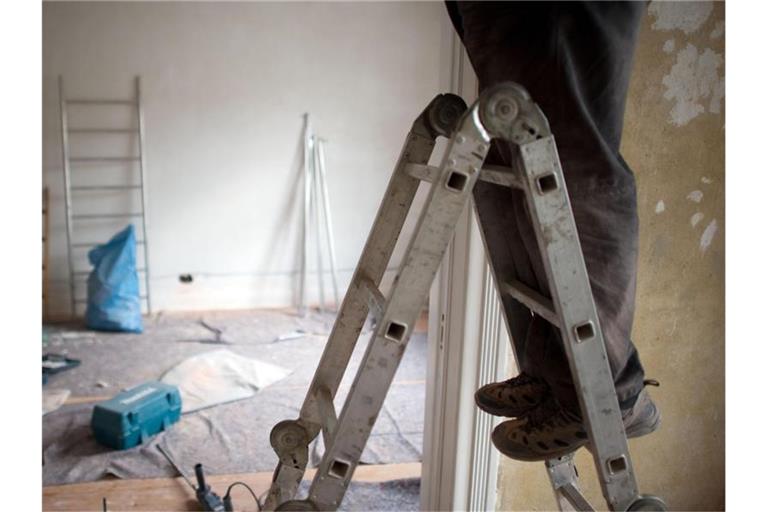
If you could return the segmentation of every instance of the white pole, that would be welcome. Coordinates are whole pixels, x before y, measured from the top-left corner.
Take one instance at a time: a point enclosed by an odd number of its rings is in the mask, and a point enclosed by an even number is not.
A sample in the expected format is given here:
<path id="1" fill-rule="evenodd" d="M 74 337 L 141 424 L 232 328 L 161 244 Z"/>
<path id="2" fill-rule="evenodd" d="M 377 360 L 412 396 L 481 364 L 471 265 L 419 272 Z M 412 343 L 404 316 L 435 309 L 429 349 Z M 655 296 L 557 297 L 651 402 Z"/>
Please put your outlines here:
<path id="1" fill-rule="evenodd" d="M 304 138 L 304 154 L 303 167 L 304 189 L 303 217 L 302 232 L 302 249 L 300 261 L 299 303 L 298 312 L 301 317 L 306 316 L 306 286 L 308 238 L 310 196 L 310 133 L 311 131 L 309 113 L 305 113 Z"/>
<path id="2" fill-rule="evenodd" d="M 319 161 L 318 170 L 323 200 L 325 219 L 325 229 L 329 255 L 335 306 L 337 312 L 339 307 L 339 296 L 336 257 L 329 197 L 326 179 L 326 174 L 324 144 L 324 139 L 318 139 L 317 143 L 318 161 Z"/>
<path id="3" fill-rule="evenodd" d="M 312 201 L 313 207 L 312 211 L 315 217 L 315 240 L 317 252 L 317 273 L 319 288 L 319 294 L 320 312 L 324 311 L 325 305 L 325 295 L 323 273 L 323 264 L 321 234 L 321 205 L 319 197 L 320 193 L 320 182 L 318 176 L 318 141 L 317 137 L 313 135 L 312 140 L 312 157 L 313 161 L 312 170 Z"/>

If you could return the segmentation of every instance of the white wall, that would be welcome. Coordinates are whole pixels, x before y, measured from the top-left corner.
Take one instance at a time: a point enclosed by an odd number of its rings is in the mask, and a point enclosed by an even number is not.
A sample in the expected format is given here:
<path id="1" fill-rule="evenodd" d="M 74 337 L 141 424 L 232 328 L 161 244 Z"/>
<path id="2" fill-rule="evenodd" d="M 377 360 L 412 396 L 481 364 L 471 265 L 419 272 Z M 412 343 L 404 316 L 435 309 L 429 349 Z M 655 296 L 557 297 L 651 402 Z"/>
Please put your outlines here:
<path id="1" fill-rule="evenodd" d="M 68 314 L 68 289 L 58 102 L 55 78 L 62 73 L 69 97 L 130 97 L 133 75 L 141 74 L 145 108 L 152 305 L 155 310 L 203 309 L 289 306 L 294 302 L 298 264 L 301 201 L 297 199 L 302 114 L 310 111 L 316 130 L 328 140 L 326 154 L 339 265 L 345 285 L 356 263 L 410 122 L 436 94 L 449 88 L 449 27 L 442 3 L 142 3 L 120 2 L 92 3 L 46 2 L 43 11 L 43 175 L 52 197 L 50 302 L 47 315 Z M 88 184 L 106 175 L 96 169 L 76 171 L 73 180 Z M 114 211 L 131 207 L 118 203 L 107 197 L 103 206 Z M 73 112 L 71 125 L 97 122 Z M 177 277 L 184 272 L 195 276 L 193 284 L 181 284 Z M 114 225 L 96 235 L 103 240 L 120 226 Z M 117 149 L 86 147 L 93 155 Z M 126 173 L 117 169 L 111 179 L 125 179 Z M 78 266 L 87 268 L 81 250 Z M 95 234 L 80 232 L 80 240 Z"/>

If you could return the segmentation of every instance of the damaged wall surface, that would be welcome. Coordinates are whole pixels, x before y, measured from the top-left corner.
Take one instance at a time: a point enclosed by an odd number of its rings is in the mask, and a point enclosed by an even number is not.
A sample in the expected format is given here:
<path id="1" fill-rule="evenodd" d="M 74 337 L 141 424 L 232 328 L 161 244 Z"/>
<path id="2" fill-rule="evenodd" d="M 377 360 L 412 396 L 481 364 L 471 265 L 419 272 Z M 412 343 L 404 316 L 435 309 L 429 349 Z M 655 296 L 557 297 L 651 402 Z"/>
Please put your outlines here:
<path id="1" fill-rule="evenodd" d="M 351 276 L 408 129 L 434 95 L 448 88 L 448 36 L 444 5 L 437 3 L 45 2 L 43 8 L 43 175 L 51 196 L 50 281 L 48 316 L 67 315 L 69 303 L 57 78 L 61 73 L 68 96 L 87 98 L 130 98 L 134 75 L 142 75 L 145 116 L 152 301 L 156 310 L 170 310 L 290 306 L 295 300 L 302 204 L 299 177 L 303 113 L 310 112 L 315 130 L 327 140 L 326 155 L 338 260 L 343 287 Z M 92 208 L 115 212 L 133 207 L 113 194 L 91 201 Z M 80 233 L 78 241 L 105 240 L 122 226 L 114 224 L 98 232 Z M 92 170 L 73 170 L 73 180 L 88 186 L 101 178 Z M 113 142 L 91 139 L 90 156 L 117 150 Z M 114 120 L 79 117 L 72 111 L 70 126 Z M 108 170 L 119 180 L 130 180 L 128 170 Z M 180 274 L 191 274 L 193 283 L 180 283 Z M 76 255 L 86 271 L 84 248 Z M 310 273 L 308 284 L 314 286 L 317 278 Z"/>
<path id="2" fill-rule="evenodd" d="M 662 495 L 672 510 L 723 510 L 725 506 L 725 404 L 724 393 L 725 189 L 725 5 L 721 2 L 651 2 L 641 30 L 626 113 L 622 153 L 636 175 L 639 193 L 640 245 L 637 306 L 633 337 L 649 378 L 659 379 L 662 387 L 649 390 L 662 412 L 662 426 L 655 434 L 629 442 L 641 492 Z M 499 484 L 498 510 L 550 510 L 556 507 L 543 463 L 532 464 L 503 459 Z M 580 449 L 576 459 L 584 490 L 593 505 L 604 506 L 590 453 Z"/>

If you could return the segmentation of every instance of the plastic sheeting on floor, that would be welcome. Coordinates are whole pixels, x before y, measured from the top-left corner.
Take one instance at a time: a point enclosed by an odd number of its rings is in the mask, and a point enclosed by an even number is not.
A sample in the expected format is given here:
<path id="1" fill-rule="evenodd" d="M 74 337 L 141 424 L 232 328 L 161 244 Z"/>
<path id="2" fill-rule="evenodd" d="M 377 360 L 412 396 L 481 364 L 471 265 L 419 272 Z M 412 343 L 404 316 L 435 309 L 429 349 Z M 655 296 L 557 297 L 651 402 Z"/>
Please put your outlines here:
<path id="1" fill-rule="evenodd" d="M 225 349 L 221 349 L 195 355 L 183 361 L 162 376 L 161 381 L 178 387 L 182 398 L 182 413 L 187 413 L 213 406 L 252 397 L 258 391 L 288 376 L 290 371 L 275 365 L 242 356 Z"/>

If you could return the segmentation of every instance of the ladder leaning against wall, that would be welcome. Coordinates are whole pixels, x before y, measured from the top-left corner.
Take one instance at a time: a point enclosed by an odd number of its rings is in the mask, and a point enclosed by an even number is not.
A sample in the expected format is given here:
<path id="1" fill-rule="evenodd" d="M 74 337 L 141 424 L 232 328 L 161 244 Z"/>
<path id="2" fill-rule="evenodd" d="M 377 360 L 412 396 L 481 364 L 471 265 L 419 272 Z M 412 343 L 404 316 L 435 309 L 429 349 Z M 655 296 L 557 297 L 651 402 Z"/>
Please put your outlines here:
<path id="1" fill-rule="evenodd" d="M 139 229 L 136 244 L 142 248 L 143 264 L 137 262 L 137 272 L 142 276 L 144 290 L 140 297 L 144 313 L 151 314 L 151 305 L 149 279 L 150 275 L 148 251 L 146 176 L 143 115 L 140 77 L 135 77 L 133 99 L 70 98 L 66 95 L 61 74 L 58 78 L 58 87 L 61 122 L 62 161 L 64 176 L 66 233 L 70 297 L 70 312 L 72 317 L 77 316 L 88 299 L 78 293 L 78 283 L 84 283 L 90 271 L 77 267 L 77 262 L 86 261 L 87 250 L 105 241 L 129 220 Z M 89 211 L 89 206 L 97 205 L 99 200 L 109 199 L 111 204 L 131 204 L 131 211 Z M 111 230 L 106 238 L 96 240 L 83 238 L 82 231 L 97 232 L 99 224 Z M 130 154 L 103 154 L 104 147 L 122 144 L 133 148 Z M 70 116 L 86 117 L 86 112 L 100 121 L 74 127 L 70 126 Z M 122 166 L 117 175 L 130 178 L 118 183 L 95 179 L 93 173 L 115 176 L 114 169 Z M 105 118 L 120 118 L 113 109 L 130 110 L 123 113 L 121 126 L 102 126 Z M 85 154 L 84 148 L 100 148 L 99 154 Z"/>

